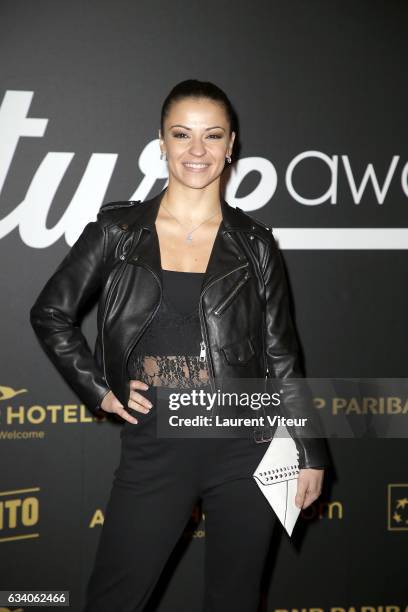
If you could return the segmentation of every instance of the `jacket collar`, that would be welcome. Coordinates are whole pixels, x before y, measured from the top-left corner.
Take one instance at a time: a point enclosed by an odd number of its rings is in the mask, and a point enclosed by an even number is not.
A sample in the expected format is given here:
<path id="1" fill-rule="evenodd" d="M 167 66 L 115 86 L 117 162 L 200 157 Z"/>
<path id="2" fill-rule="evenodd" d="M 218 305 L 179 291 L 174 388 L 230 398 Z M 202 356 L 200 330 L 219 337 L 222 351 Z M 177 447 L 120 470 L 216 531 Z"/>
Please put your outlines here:
<path id="1" fill-rule="evenodd" d="M 257 229 L 252 224 L 250 217 L 244 214 L 239 208 L 235 208 L 228 204 L 224 198 L 220 195 L 221 208 L 222 214 L 222 220 L 219 232 L 223 233 L 234 230 L 248 231 Z M 153 197 L 144 201 L 142 204 L 143 210 L 138 209 L 138 213 L 137 218 L 133 221 L 132 226 L 135 229 L 142 227 L 147 230 L 155 230 L 155 223 L 162 198 L 167 190 L 167 186 L 160 193 Z"/>
<path id="2" fill-rule="evenodd" d="M 247 258 L 239 239 L 234 238 L 234 230 L 249 231 L 254 231 L 256 227 L 252 225 L 251 218 L 228 204 L 222 196 L 220 198 L 222 214 L 222 219 L 213 244 L 206 270 L 204 274 L 201 289 L 202 291 L 214 281 L 233 271 L 243 265 L 247 264 Z M 131 229 L 139 231 L 139 238 L 129 257 L 128 262 L 137 265 L 148 266 L 162 285 L 162 273 L 159 242 L 155 224 L 161 200 L 167 188 L 152 198 L 146 200 L 142 203 L 143 209 L 137 208 L 138 214 L 136 218 L 129 223 Z"/>

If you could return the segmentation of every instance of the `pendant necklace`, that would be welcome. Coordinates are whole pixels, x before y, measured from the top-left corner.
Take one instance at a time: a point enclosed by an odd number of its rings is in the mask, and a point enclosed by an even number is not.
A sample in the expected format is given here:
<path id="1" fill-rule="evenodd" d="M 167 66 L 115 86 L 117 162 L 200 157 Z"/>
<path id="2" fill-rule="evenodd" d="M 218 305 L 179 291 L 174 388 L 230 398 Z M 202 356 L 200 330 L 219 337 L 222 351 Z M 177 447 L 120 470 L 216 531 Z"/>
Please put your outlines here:
<path id="1" fill-rule="evenodd" d="M 207 219 L 202 222 L 194 228 L 189 231 L 186 236 L 186 240 L 190 245 L 192 242 L 193 238 L 192 233 L 202 225 L 214 217 L 218 214 L 219 214 L 219 210 L 217 212 Z M 163 203 L 160 205 L 180 224 L 183 228 L 183 224 L 179 221 L 175 215 L 171 213 Z"/>

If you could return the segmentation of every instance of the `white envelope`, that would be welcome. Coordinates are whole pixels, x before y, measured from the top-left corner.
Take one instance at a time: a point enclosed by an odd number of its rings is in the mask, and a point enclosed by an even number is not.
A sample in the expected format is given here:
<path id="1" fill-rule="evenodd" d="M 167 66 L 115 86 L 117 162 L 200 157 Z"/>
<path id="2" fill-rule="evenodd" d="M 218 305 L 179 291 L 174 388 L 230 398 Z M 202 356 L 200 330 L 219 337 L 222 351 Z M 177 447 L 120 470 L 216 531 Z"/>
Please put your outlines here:
<path id="1" fill-rule="evenodd" d="M 299 470 L 299 454 L 294 441 L 287 431 L 286 425 L 278 425 L 273 438 L 269 444 L 264 456 L 253 474 L 255 480 L 289 535 L 291 535 L 301 510 L 295 504 L 295 500 Z"/>

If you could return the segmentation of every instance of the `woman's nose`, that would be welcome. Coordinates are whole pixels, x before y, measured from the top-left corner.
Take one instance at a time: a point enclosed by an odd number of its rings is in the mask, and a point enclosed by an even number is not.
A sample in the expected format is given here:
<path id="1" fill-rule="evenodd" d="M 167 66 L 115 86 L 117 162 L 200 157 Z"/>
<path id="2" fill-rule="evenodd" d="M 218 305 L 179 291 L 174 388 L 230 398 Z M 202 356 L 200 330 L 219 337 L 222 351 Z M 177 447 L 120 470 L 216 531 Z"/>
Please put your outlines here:
<path id="1" fill-rule="evenodd" d="M 200 138 L 195 139 L 193 138 L 191 143 L 190 150 L 191 153 L 197 156 L 201 156 L 205 154 L 206 150 L 204 144 Z"/>

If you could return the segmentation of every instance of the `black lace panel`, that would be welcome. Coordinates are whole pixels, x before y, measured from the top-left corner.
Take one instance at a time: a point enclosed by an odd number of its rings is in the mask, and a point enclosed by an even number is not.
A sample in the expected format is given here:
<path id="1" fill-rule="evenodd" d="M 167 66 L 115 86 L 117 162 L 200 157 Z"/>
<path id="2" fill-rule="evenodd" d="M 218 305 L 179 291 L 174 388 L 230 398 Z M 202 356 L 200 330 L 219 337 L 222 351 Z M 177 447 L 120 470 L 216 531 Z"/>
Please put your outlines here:
<path id="1" fill-rule="evenodd" d="M 160 307 L 153 319 L 131 352 L 128 364 L 128 373 L 130 378 L 143 381 L 150 386 L 158 386 L 174 388 L 190 388 L 204 386 L 209 384 L 209 377 L 206 358 L 199 359 L 202 338 L 198 310 L 198 301 L 202 275 L 197 273 L 186 273 L 167 271 L 163 271 L 164 292 Z"/>
<path id="2" fill-rule="evenodd" d="M 135 355 L 132 364 L 133 378 L 144 382 L 150 386 L 161 386 L 173 388 L 190 388 L 204 386 L 209 384 L 209 379 L 206 361 L 200 361 L 198 356 L 181 355 L 167 356 L 155 356 Z"/>

